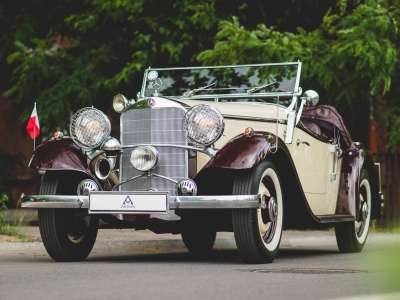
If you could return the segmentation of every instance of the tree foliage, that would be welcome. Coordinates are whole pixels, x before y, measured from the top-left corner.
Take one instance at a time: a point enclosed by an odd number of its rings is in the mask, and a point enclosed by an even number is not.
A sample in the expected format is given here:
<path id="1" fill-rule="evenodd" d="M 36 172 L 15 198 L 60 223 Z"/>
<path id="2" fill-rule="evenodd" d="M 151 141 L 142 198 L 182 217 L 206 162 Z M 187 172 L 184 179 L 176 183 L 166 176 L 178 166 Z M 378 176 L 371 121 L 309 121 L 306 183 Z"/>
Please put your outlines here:
<path id="1" fill-rule="evenodd" d="M 195 53 L 212 45 L 212 36 L 206 35 L 210 29 L 217 30 L 218 21 L 226 15 L 240 12 L 241 8 L 236 6 L 231 10 L 216 10 L 216 4 L 222 5 L 228 1 L 209 1 L 203 2 L 181 1 L 130 0 L 55 1 L 50 7 L 46 1 L 38 0 L 31 1 L 27 6 L 18 7 L 13 0 L 7 0 L 0 8 L 0 28 L 7 28 L 1 41 L 5 46 L 1 54 L 2 64 L 6 70 L 5 58 L 7 58 L 11 80 L 3 77 L 1 85 L 8 89 L 6 95 L 13 98 L 18 105 L 18 110 L 22 112 L 21 121 L 26 120 L 33 106 L 33 102 L 37 102 L 43 133 L 49 133 L 59 126 L 63 130 L 69 122 L 70 113 L 83 106 L 93 105 L 106 111 L 110 106 L 112 97 L 117 91 L 133 96 L 140 86 L 142 70 L 151 65 L 164 66 L 172 64 L 188 65 Z"/>
<path id="2" fill-rule="evenodd" d="M 175 65 L 184 66 L 198 64 L 195 59 L 198 53 L 211 47 L 220 21 L 230 19 L 235 15 L 242 15 L 241 21 L 251 29 L 258 23 L 268 21 L 288 30 L 295 30 L 295 22 L 285 22 L 287 16 L 297 21 L 301 20 L 302 25 L 310 28 L 316 26 L 314 10 L 323 9 L 316 19 L 322 19 L 324 12 L 334 0 L 325 1 L 321 6 L 317 0 L 305 0 L 295 7 L 295 0 L 271 1 L 259 1 L 249 4 L 240 0 L 214 0 L 202 1 L 180 0 L 85 0 L 54 0 L 50 6 L 45 0 L 22 1 L 14 0 L 5 0 L 0 6 L 0 41 L 3 46 L 0 51 L 1 82 L 0 86 L 7 89 L 6 95 L 15 100 L 21 115 L 20 121 L 25 121 L 36 101 L 43 132 L 50 133 L 58 127 L 62 129 L 66 128 L 71 113 L 82 106 L 93 105 L 103 110 L 110 109 L 113 94 L 120 92 L 130 96 L 135 95 L 141 85 L 143 70 L 149 66 L 161 67 Z M 296 17 L 299 9 L 303 9 L 305 18 Z"/>
<path id="3" fill-rule="evenodd" d="M 388 147 L 394 150 L 400 141 L 399 88 L 400 84 L 398 74 L 400 70 L 399 25 L 400 1 L 369 1 L 338 1 L 338 12 L 329 11 L 325 16 L 320 26 L 314 30 L 308 31 L 301 28 L 295 33 L 282 32 L 262 24 L 253 30 L 249 30 L 240 25 L 238 18 L 220 23 L 219 31 L 216 36 L 214 47 L 199 54 L 198 59 L 205 64 L 250 63 L 265 61 L 290 61 L 298 59 L 305 63 L 302 73 L 302 85 L 315 89 L 320 93 L 323 102 L 338 106 L 341 111 L 352 110 L 356 113 L 362 108 L 373 111 L 377 96 L 382 96 L 387 100 L 387 104 L 382 113 L 383 119 L 392 127 L 389 137 Z"/>
<path id="4" fill-rule="evenodd" d="M 201 64 L 226 64 L 300 60 L 304 62 L 303 68 L 302 87 L 317 89 L 323 102 L 337 105 L 343 113 L 350 108 L 353 114 L 358 114 L 361 106 L 367 113 L 373 109 L 376 96 L 383 95 L 387 102 L 382 116 L 391 128 L 389 145 L 393 150 L 400 140 L 400 97 L 398 73 L 399 67 L 399 21 L 400 0 L 325 0 L 293 0 L 271 1 L 215 0 L 200 1 L 184 0 L 54 0 L 50 6 L 45 0 L 22 1 L 14 0 L 4 0 L 0 5 L 0 73 L 1 87 L 7 90 L 6 94 L 16 102 L 22 121 L 26 120 L 36 101 L 43 132 L 51 133 L 55 128 L 66 129 L 70 114 L 83 106 L 92 105 L 106 111 L 110 109 L 112 96 L 117 92 L 133 97 L 139 89 L 142 79 L 143 70 L 148 67 L 183 66 Z"/>

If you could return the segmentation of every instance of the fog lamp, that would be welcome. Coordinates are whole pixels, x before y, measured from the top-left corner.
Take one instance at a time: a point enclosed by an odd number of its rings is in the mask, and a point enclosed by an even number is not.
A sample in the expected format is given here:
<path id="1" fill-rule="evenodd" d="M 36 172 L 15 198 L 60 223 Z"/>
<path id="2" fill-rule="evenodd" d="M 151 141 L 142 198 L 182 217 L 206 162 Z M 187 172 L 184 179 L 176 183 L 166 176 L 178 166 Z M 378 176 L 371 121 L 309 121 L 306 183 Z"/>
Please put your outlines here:
<path id="1" fill-rule="evenodd" d="M 197 186 L 195 182 L 191 179 L 182 179 L 176 183 L 175 189 L 176 195 L 181 196 L 195 196 L 197 193 Z"/>
<path id="2" fill-rule="evenodd" d="M 130 161 L 133 167 L 137 170 L 143 172 L 147 172 L 153 170 L 156 165 L 157 164 L 159 155 L 157 150 L 154 147 L 150 146 L 138 146 L 133 150 L 130 157 Z"/>

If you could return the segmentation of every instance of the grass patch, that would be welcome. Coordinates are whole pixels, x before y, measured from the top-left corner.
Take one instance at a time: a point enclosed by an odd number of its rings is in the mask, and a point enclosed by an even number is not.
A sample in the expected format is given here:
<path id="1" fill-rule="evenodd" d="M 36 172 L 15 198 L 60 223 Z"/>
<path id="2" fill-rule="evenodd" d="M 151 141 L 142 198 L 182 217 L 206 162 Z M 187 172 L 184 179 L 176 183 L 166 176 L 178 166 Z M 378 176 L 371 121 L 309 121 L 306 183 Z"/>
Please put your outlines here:
<path id="1" fill-rule="evenodd" d="M 2 223 L 4 224 L 0 224 L 0 234 L 3 235 L 14 236 L 20 238 L 24 238 L 25 236 L 25 235 L 18 232 L 17 227 L 7 223 Z"/>
<path id="2" fill-rule="evenodd" d="M 394 243 L 389 245 L 382 245 L 378 252 L 370 252 L 367 256 L 368 264 L 373 265 L 374 267 L 374 271 L 376 275 L 373 281 L 368 283 L 376 286 L 377 292 L 400 292 L 400 286 L 399 284 L 400 280 L 400 262 L 399 258 L 400 248 L 400 243 Z"/>
<path id="3" fill-rule="evenodd" d="M 7 195 L 1 193 L 0 198 L 0 235 L 4 235 L 11 236 L 21 239 L 23 241 L 27 241 L 31 240 L 28 238 L 23 234 L 18 232 L 18 225 L 15 225 L 9 224 L 5 215 L 5 210 L 7 209 L 6 204 L 9 200 Z"/>

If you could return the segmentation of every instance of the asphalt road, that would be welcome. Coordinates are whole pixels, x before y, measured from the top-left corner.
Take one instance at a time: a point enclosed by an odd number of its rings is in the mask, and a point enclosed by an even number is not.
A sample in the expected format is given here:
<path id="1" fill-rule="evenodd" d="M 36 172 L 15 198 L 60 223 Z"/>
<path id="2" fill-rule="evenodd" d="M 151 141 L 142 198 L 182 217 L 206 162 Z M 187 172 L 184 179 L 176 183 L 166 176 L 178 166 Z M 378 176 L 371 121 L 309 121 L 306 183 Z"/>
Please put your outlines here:
<path id="1" fill-rule="evenodd" d="M 229 235 L 224 235 L 217 240 L 216 248 L 208 259 L 196 260 L 185 250 L 178 237 L 162 239 L 152 239 L 153 234 L 144 234 L 141 241 L 121 241 L 121 237 L 115 238 L 100 234 L 99 241 L 86 261 L 78 263 L 55 263 L 48 256 L 40 243 L 1 243 L 0 248 L 0 299 L 141 299 L 298 299 L 400 299 L 400 235 L 372 234 L 363 251 L 357 254 L 342 254 L 338 252 L 332 232 L 324 232 L 316 234 L 312 232 L 284 232 L 281 249 L 273 264 L 261 265 L 245 265 L 239 256 Z"/>

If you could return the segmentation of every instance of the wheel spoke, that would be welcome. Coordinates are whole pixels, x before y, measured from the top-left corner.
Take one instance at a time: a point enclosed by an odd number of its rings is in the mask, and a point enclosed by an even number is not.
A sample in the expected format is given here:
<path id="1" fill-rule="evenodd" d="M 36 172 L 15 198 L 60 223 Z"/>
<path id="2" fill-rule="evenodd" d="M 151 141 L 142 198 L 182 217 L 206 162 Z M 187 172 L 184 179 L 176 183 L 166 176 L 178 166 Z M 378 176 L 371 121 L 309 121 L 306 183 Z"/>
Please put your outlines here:
<path id="1" fill-rule="evenodd" d="M 275 234 L 276 228 L 276 222 L 271 222 L 270 221 L 269 226 L 268 230 L 265 233 L 263 237 L 264 242 L 268 244 L 269 243 L 270 243 L 273 238 Z"/>
<path id="2" fill-rule="evenodd" d="M 259 187 L 259 191 L 258 191 L 262 197 L 264 195 L 268 196 L 271 196 L 269 191 L 263 182 L 261 182 Z"/>

